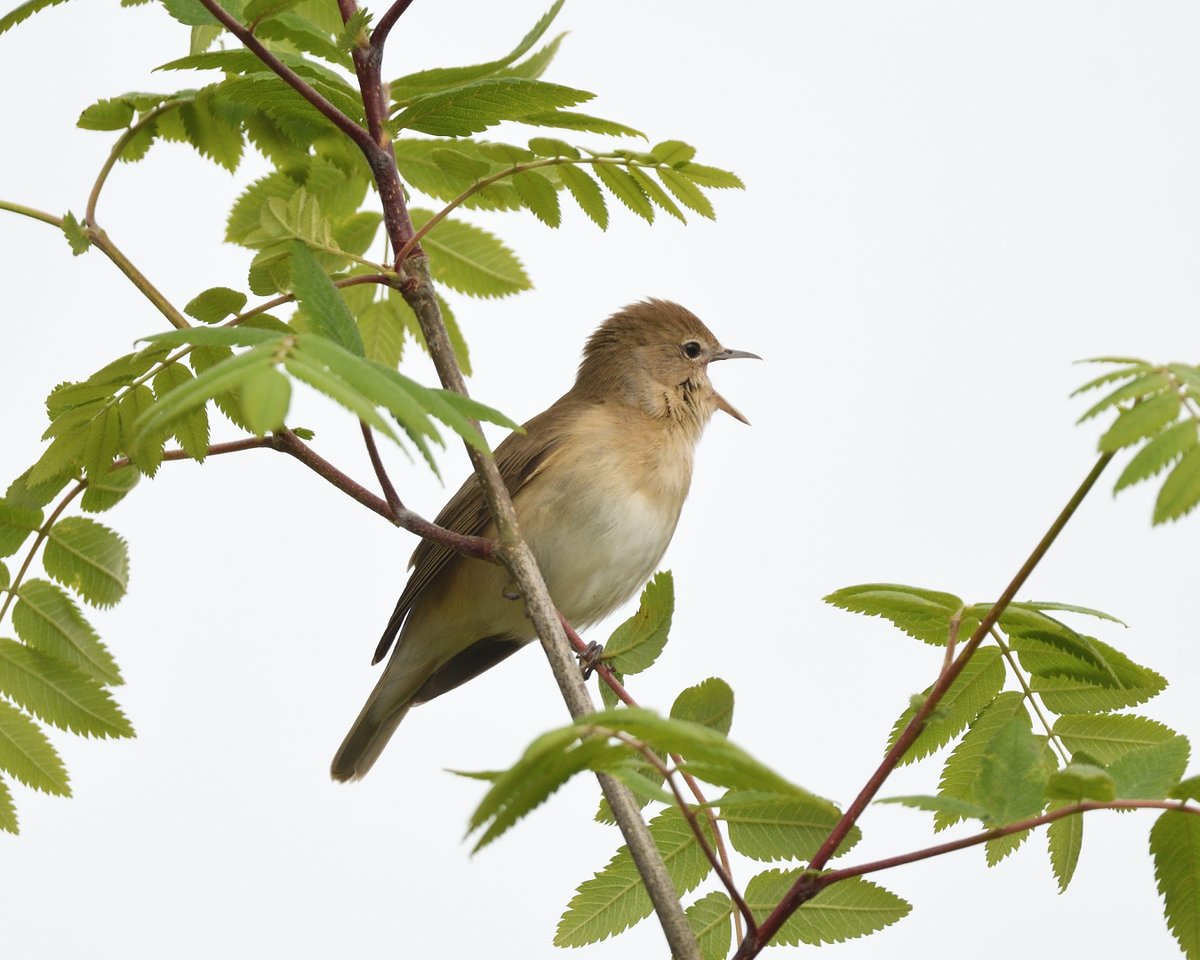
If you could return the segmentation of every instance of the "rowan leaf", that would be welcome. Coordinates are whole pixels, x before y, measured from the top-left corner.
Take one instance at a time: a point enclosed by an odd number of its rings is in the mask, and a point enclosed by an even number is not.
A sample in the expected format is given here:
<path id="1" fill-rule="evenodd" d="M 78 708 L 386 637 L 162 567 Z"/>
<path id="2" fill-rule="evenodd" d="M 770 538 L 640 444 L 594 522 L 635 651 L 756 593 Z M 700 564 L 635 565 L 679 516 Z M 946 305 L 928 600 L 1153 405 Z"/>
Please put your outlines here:
<path id="1" fill-rule="evenodd" d="M 1182 517 L 1193 509 L 1200 501 L 1200 446 L 1191 446 L 1168 475 L 1160 491 L 1155 504 L 1152 522 L 1156 525 Z"/>
<path id="2" fill-rule="evenodd" d="M 557 192 L 551 181 L 541 174 L 534 171 L 520 171 L 512 177 L 513 184 L 523 202 L 540 221 L 553 228 L 557 228 L 561 223 L 561 212 Z"/>
<path id="3" fill-rule="evenodd" d="M 292 284 L 298 300 L 305 309 L 306 315 L 316 332 L 353 354 L 361 357 L 365 355 L 365 348 L 353 315 L 343 298 L 309 249 L 301 242 L 294 240 L 290 247 Z"/>
<path id="4" fill-rule="evenodd" d="M 728 895 L 720 891 L 712 891 L 689 906 L 685 912 L 690 927 L 697 940 L 702 960 L 724 960 L 728 956 L 732 939 L 732 917 L 733 905 Z"/>
<path id="5" fill-rule="evenodd" d="M 1163 813 L 1156 821 L 1150 832 L 1150 851 L 1154 860 L 1158 891 L 1163 898 L 1167 923 L 1185 955 L 1191 960 L 1200 959 L 1200 816 L 1187 812 L 1170 810 Z"/>
<path id="6" fill-rule="evenodd" d="M 733 792 L 713 803 L 720 808 L 720 818 L 728 824 L 729 843 L 741 854 L 760 861 L 792 860 L 810 860 L 817 852 L 843 814 L 832 802 L 811 794 L 797 792 L 783 796 Z M 842 856 L 861 840 L 861 830 L 855 825 L 839 846 L 834 856 Z"/>
<path id="7" fill-rule="evenodd" d="M 1123 799 L 1164 799 L 1185 773 L 1190 753 L 1190 746 L 1186 737 L 1176 736 L 1167 740 L 1135 749 L 1125 753 L 1113 760 L 1107 770 L 1115 783 L 1117 796 Z"/>
<path id="8" fill-rule="evenodd" d="M 1045 740 L 1032 734 L 1028 714 L 1020 713 L 1008 719 L 990 738 L 980 760 L 979 775 L 975 785 L 973 800 L 989 812 L 988 826 L 1001 826 L 1040 813 L 1046 805 L 1046 787 L 1049 771 L 1045 765 Z"/>
<path id="9" fill-rule="evenodd" d="M 14 640 L 0 638 L 0 692 L 41 719 L 60 728 L 80 734 L 104 737 L 132 737 L 134 729 L 102 685 L 77 668 L 64 661 L 40 652 Z"/>
<path id="10" fill-rule="evenodd" d="M 30 718 L 6 700 L 0 699 L 0 769 L 30 787 L 52 795 L 69 796 L 70 790 L 65 769 L 57 753 L 39 726 Z"/>
<path id="11" fill-rule="evenodd" d="M 805 903 L 786 921 L 775 935 L 772 942 L 787 945 L 835 943 L 868 935 L 900 920 L 910 912 L 911 904 L 880 886 L 858 877 L 831 884 Z M 774 909 L 805 871 L 799 869 L 787 871 L 772 869 L 752 877 L 745 889 L 745 901 L 760 922 Z"/>
<path id="12" fill-rule="evenodd" d="M 253 371 L 241 384 L 241 395 L 242 411 L 247 425 L 256 435 L 261 437 L 282 427 L 289 408 L 291 389 L 290 381 L 273 366 Z"/>
<path id="13" fill-rule="evenodd" d="M 998 730 L 1012 718 L 1025 712 L 1023 694 L 1011 691 L 1002 693 L 982 710 L 944 764 L 939 783 L 939 795 L 950 798 L 974 803 L 974 790 L 989 743 Z M 964 818 L 960 815 L 947 809 L 935 812 L 935 830 L 940 831 Z"/>
<path id="14" fill-rule="evenodd" d="M 626 170 L 611 163 L 600 162 L 593 166 L 593 170 L 600 181 L 627 208 L 650 223 L 654 222 L 655 210 L 639 184 Z"/>
<path id="15" fill-rule="evenodd" d="M 9 556 L 17 552 L 28 537 L 42 525 L 43 515 L 41 509 L 20 507 L 12 503 L 6 498 L 0 498 L 0 557 Z"/>
<path id="16" fill-rule="evenodd" d="M 128 553 L 124 541 L 114 532 L 96 521 L 82 517 L 68 517 L 58 521 L 50 529 L 43 557 L 43 566 L 50 577 L 80 594 L 85 600 L 99 607 L 112 606 L 126 593 L 128 577 Z"/>
<path id="17" fill-rule="evenodd" d="M 732 689 L 723 679 L 713 677 L 706 680 L 681 692 L 671 707 L 670 716 L 675 719 L 680 719 L 702 724 L 727 735 L 731 726 L 734 704 L 734 695 Z"/>
<path id="18" fill-rule="evenodd" d="M 209 440 L 209 423 L 206 409 L 203 404 L 196 404 L 172 422 L 170 429 L 184 451 L 195 460 L 202 462 L 207 455 Z M 185 388 L 194 383 L 195 377 L 183 364 L 176 362 L 163 366 L 155 376 L 153 382 L 156 399 L 161 402 L 173 392 Z"/>
<path id="19" fill-rule="evenodd" d="M 602 190 L 593 178 L 583 170 L 572 164 L 565 164 L 559 168 L 560 179 L 585 214 L 603 230 L 607 229 L 609 218 L 607 206 Z"/>
<path id="20" fill-rule="evenodd" d="M 446 217 L 422 239 L 422 245 L 430 257 L 430 269 L 434 279 L 459 292 L 478 297 L 503 297 L 531 288 L 531 283 L 516 255 L 494 235 L 473 225 Z M 411 213 L 414 225 L 420 230 L 433 215 L 429 211 L 413 209 Z"/>
<path id="21" fill-rule="evenodd" d="M 876 583 L 841 588 L 825 597 L 824 601 L 844 610 L 887 619 L 908 635 L 934 645 L 945 645 L 953 618 L 963 607 L 963 601 L 951 594 L 902 585 Z M 964 635 L 960 623 L 960 637 Z"/>
<path id="22" fill-rule="evenodd" d="M 472 81 L 456 87 L 425 95 L 414 100 L 392 120 L 392 130 L 409 129 L 437 136 L 460 137 L 479 132 L 506 120 L 517 120 L 585 102 L 594 98 L 592 93 L 542 81 L 513 77 L 494 77 Z"/>
<path id="23" fill-rule="evenodd" d="M 1124 714 L 1106 715 L 1071 714 L 1058 717 L 1054 725 L 1054 733 L 1061 738 L 1071 752 L 1083 752 L 1100 763 L 1108 765 L 1132 750 L 1173 739 L 1177 734 L 1166 725 L 1145 717 Z"/>
<path id="24" fill-rule="evenodd" d="M 1103 452 L 1113 452 L 1147 437 L 1153 437 L 1178 417 L 1181 407 L 1181 399 L 1177 392 L 1166 392 L 1150 397 L 1121 413 L 1111 427 L 1099 439 L 1099 449 Z"/>
<path id="25" fill-rule="evenodd" d="M 69 595 L 56 585 L 45 580 L 31 579 L 23 582 L 18 590 L 17 601 L 12 613 L 12 621 L 19 637 L 32 648 L 71 664 L 101 683 L 108 685 L 118 685 L 124 682 L 112 656 Z"/>
<path id="26" fill-rule="evenodd" d="M 1055 821 L 1049 825 L 1047 833 L 1048 850 L 1052 868 L 1060 893 L 1065 892 L 1074 874 L 1081 849 L 1084 821 L 1082 814 L 1074 814 Z"/>
<path id="27" fill-rule="evenodd" d="M 624 675 L 636 674 L 651 666 L 663 650 L 668 638 L 674 607 L 674 595 L 673 578 L 670 571 L 660 571 L 646 586 L 642 593 L 638 611 L 614 630 L 605 647 L 603 660 Z"/>
<path id="28" fill-rule="evenodd" d="M 229 316 L 238 314 L 248 301 L 246 295 L 226 287 L 213 287 L 203 291 L 186 304 L 184 308 L 185 313 L 202 323 L 211 324 L 217 323 Z"/>

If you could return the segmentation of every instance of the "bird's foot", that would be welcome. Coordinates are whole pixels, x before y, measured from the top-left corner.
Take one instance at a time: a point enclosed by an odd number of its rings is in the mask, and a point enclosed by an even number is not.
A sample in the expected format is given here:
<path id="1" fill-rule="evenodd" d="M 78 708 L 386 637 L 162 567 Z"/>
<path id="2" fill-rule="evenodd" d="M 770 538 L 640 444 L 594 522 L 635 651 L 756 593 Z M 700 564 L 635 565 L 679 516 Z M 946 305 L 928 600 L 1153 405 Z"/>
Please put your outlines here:
<path id="1" fill-rule="evenodd" d="M 590 678 L 594 670 L 602 661 L 604 652 L 604 645 L 593 641 L 588 643 L 585 650 L 577 654 L 584 681 Z"/>

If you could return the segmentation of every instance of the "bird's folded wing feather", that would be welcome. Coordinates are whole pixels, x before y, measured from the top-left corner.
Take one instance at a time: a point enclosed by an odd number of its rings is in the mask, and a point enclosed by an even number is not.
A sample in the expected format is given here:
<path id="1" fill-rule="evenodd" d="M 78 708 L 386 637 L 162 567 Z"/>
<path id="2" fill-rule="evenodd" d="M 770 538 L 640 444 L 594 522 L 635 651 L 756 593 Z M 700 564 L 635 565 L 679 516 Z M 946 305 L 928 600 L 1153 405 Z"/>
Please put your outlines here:
<path id="1" fill-rule="evenodd" d="M 513 497 L 543 471 L 569 429 L 571 408 L 578 402 L 564 399 L 525 424 L 525 433 L 511 433 L 495 450 L 494 455 L 502 480 Z M 412 571 L 375 652 L 373 663 L 378 663 L 386 654 L 394 641 L 413 602 L 444 568 L 455 554 L 454 550 L 434 540 L 424 539 L 416 548 L 409 562 Z M 471 475 L 434 519 L 436 524 L 459 534 L 470 536 L 482 536 L 492 519 L 477 476 Z"/>

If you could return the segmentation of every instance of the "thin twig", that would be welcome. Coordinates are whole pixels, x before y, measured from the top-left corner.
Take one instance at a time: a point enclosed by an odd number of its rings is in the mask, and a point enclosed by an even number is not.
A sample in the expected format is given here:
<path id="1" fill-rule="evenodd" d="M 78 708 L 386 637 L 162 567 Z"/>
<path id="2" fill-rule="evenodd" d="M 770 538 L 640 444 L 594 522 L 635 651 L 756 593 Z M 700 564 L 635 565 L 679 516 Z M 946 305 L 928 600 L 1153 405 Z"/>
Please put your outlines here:
<path id="1" fill-rule="evenodd" d="M 381 458 L 372 429 L 366 422 L 360 421 L 365 444 L 373 467 L 388 504 L 394 514 L 398 514 L 405 509 L 386 470 Z"/>
<path id="2" fill-rule="evenodd" d="M 182 329 L 192 326 L 183 315 L 141 272 L 116 245 L 108 236 L 105 231 L 97 227 L 88 227 L 87 234 L 92 242 L 103 251 L 119 270 L 128 278 L 174 327 Z"/>
<path id="3" fill-rule="evenodd" d="M 342 288 L 369 283 L 373 283 L 391 287 L 395 287 L 399 280 L 398 275 L 392 272 L 373 274 L 363 274 L 347 277 L 332 281 L 335 287 Z M 295 301 L 296 297 L 295 293 L 287 293 L 276 297 L 239 314 L 226 323 L 225 326 L 236 326 L 250 318 L 259 315 L 277 307 Z"/>
<path id="4" fill-rule="evenodd" d="M 1022 689 L 1024 697 L 1033 709 L 1047 735 L 1047 740 L 1055 750 L 1063 764 L 1069 763 L 1070 759 L 1065 747 L 1060 738 L 1053 732 L 1053 728 L 1045 716 L 1037 699 L 1024 674 L 1010 646 L 1002 638 L 994 627 L 989 633 L 996 642 L 1011 671 L 1017 679 Z"/>
<path id="5" fill-rule="evenodd" d="M 395 24 L 414 0 L 396 0 L 389 8 L 380 19 L 371 35 L 371 47 L 379 52 L 380 58 L 389 33 Z"/>
<path id="6" fill-rule="evenodd" d="M 128 128 L 123 133 L 114 144 L 106 160 L 96 178 L 88 198 L 85 213 L 85 221 L 89 226 L 96 227 L 95 212 L 99 197 L 109 174 L 125 149 L 134 136 L 164 113 L 176 108 L 190 101 L 180 98 L 165 101 L 146 113 Z"/>
<path id="7" fill-rule="evenodd" d="M 63 227 L 63 218 L 54 215 L 34 208 L 8 201 L 0 200 L 0 210 L 4 210 L 34 219 L 59 228 Z"/>
<path id="8" fill-rule="evenodd" d="M 47 538 L 52 527 L 67 507 L 85 488 L 86 484 L 81 481 L 74 486 L 60 501 L 38 530 L 37 535 L 16 575 L 6 589 L 6 594 L 3 604 L 0 608 L 0 621 L 2 621 L 19 589 L 35 555 Z"/>
<path id="9" fill-rule="evenodd" d="M 1107 452 L 1101 456 L 1001 595 L 984 617 L 950 668 L 943 671 L 927 696 L 876 770 L 839 820 L 810 863 L 810 872 L 800 878 L 760 926 L 758 938 L 747 938 L 735 955 L 735 960 L 746 960 L 757 955 L 792 913 L 815 894 L 811 872 L 822 870 L 925 726 L 926 721 L 961 672 L 970 658 L 1057 538 L 1114 455 Z"/>

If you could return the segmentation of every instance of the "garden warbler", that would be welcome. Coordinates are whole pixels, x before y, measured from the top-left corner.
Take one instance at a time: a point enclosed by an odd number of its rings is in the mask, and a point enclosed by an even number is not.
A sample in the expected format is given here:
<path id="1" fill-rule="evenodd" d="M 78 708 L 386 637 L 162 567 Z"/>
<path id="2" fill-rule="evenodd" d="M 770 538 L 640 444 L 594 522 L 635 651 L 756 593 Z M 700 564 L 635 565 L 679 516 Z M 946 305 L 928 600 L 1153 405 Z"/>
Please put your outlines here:
<path id="1" fill-rule="evenodd" d="M 748 423 L 710 384 L 709 362 L 757 355 L 724 348 L 698 318 L 680 305 L 654 299 L 628 306 L 605 321 L 588 340 L 573 388 L 500 444 L 494 457 L 513 500 L 521 531 L 538 562 L 552 599 L 569 622 L 580 628 L 600 620 L 633 595 L 651 576 L 672 538 L 690 484 L 695 444 L 716 409 Z M 395 640 L 396 647 L 383 673 L 332 762 L 332 777 L 341 781 L 360 778 L 370 769 L 408 710 L 462 684 L 500 662 L 536 636 L 505 568 L 465 557 L 432 540 L 422 540 L 410 560 L 412 572 L 384 632 L 373 662 L 379 662 Z M 497 534 L 478 482 L 472 475 L 438 515 L 435 522 L 458 533 L 492 538 Z"/>

